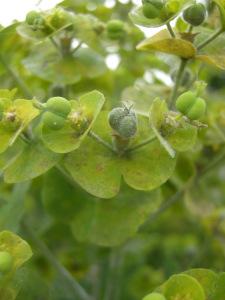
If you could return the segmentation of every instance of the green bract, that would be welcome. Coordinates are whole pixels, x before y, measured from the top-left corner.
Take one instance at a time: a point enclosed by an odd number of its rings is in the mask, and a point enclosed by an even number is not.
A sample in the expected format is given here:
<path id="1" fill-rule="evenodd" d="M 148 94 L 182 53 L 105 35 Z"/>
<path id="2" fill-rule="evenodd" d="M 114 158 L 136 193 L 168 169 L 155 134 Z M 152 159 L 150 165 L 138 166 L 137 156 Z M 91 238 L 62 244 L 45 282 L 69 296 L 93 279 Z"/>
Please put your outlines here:
<path id="1" fill-rule="evenodd" d="M 45 112 L 43 116 L 43 122 L 45 126 L 53 130 L 60 130 L 65 124 L 65 119 L 62 117 L 55 114 L 51 112 Z"/>
<path id="2" fill-rule="evenodd" d="M 166 299 L 162 294 L 156 293 L 152 293 L 148 295 L 143 298 L 143 300 L 166 300 Z"/>
<path id="3" fill-rule="evenodd" d="M 206 16 L 206 9 L 204 5 L 200 3 L 192 5 L 191 6 L 184 10 L 183 15 L 184 20 L 193 26 L 197 26 L 201 25 L 204 21 Z"/>
<path id="4" fill-rule="evenodd" d="M 5 251 L 0 251 L 0 273 L 4 274 L 8 272 L 12 269 L 13 263 L 13 258 L 11 254 L 9 252 Z"/>
<path id="5" fill-rule="evenodd" d="M 46 104 L 46 108 L 51 112 L 64 118 L 66 118 L 70 112 L 71 110 L 71 106 L 70 102 L 66 99 L 62 97 L 55 97 L 48 99 L 48 100 Z"/>
<path id="6" fill-rule="evenodd" d="M 200 119 L 205 113 L 206 109 L 206 105 L 205 100 L 199 97 L 197 97 L 195 93 L 191 92 L 185 92 L 185 93 L 179 96 L 176 102 L 176 107 L 178 110 L 179 111 L 188 117 L 189 119 L 194 120 Z"/>

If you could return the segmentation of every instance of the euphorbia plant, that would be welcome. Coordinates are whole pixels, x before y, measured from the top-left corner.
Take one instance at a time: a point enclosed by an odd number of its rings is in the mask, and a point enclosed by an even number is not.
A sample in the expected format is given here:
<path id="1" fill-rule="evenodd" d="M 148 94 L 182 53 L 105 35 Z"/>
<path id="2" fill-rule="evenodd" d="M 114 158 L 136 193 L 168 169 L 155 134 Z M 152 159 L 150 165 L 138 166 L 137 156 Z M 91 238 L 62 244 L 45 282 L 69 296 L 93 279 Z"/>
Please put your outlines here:
<path id="1" fill-rule="evenodd" d="M 47 294 L 34 288 L 30 297 L 44 299 L 140 299 L 161 283 L 150 283 L 148 289 L 135 293 L 128 288 L 129 269 L 133 262 L 128 261 L 130 243 L 152 228 L 148 225 L 179 200 L 184 200 L 187 212 L 180 211 L 185 220 L 194 216 L 195 222 L 202 222 L 202 235 L 212 233 L 207 221 L 201 219 L 202 202 L 196 200 L 196 194 L 204 200 L 213 195 L 212 182 L 218 177 L 215 184 L 223 195 L 221 165 L 225 158 L 224 143 L 224 114 L 223 91 L 212 94 L 207 84 L 211 77 L 211 68 L 225 69 L 224 33 L 225 29 L 225 6 L 222 0 L 203 4 L 190 0 L 143 0 L 139 7 L 133 7 L 133 3 L 123 4 L 119 2 L 111 9 L 101 1 L 65 1 L 49 11 L 30 11 L 23 22 L 16 22 L 0 31 L 0 53 L 2 88 L 0 92 L 0 160 L 2 200 L 2 230 L 20 231 L 41 255 L 33 264 L 38 285 L 43 285 L 40 273 L 49 274 L 49 265 L 38 264 L 38 259 L 45 258 L 56 271 L 53 276 L 46 276 L 45 281 Z M 172 278 L 143 299 L 150 300 L 174 300 L 188 295 L 190 300 L 208 299 L 198 271 L 190 271 Z M 4 274 L 13 270 L 14 257 L 11 252 L 0 245 L 0 271 Z M 207 218 L 215 220 L 216 232 L 222 230 L 219 226 L 221 214 L 216 208 L 220 200 L 212 200 L 207 211 Z M 134 25 L 150 27 L 165 27 L 156 34 L 146 39 L 142 31 Z M 8 299 L 24 299 L 28 293 L 25 283 L 18 295 L 18 289 Z M 118 67 L 110 70 L 106 63 L 113 53 L 120 62 Z M 171 76 L 171 82 L 168 86 L 157 74 L 156 69 Z M 68 297 L 54 291 L 62 279 L 63 294 L 69 286 Z M 147 261 L 150 244 L 139 251 Z M 171 270 L 165 272 L 166 277 L 179 270 L 171 265 Z M 96 284 L 95 277 L 91 272 L 95 265 L 99 276 Z M 73 251 L 78 245 L 85 258 Z M 172 225 L 177 216 L 176 212 L 169 218 Z M 105 263 L 108 279 L 104 281 Z M 217 277 L 218 288 L 213 295 L 222 287 Z M 169 256 L 162 254 L 167 265 Z M 136 269 L 141 264 L 135 257 Z M 208 281 L 209 274 L 205 270 L 204 277 Z M 121 268 L 121 274 L 117 275 L 116 268 Z M 200 254 L 196 264 L 205 256 Z M 115 267 L 119 257 L 124 259 Z M 163 268 L 163 261 L 159 259 L 158 264 Z M 64 261 L 69 271 L 59 261 Z M 117 286 L 112 293 L 113 283 Z M 93 250 L 93 257 L 87 255 Z M 124 280 L 116 281 L 119 276 Z"/>

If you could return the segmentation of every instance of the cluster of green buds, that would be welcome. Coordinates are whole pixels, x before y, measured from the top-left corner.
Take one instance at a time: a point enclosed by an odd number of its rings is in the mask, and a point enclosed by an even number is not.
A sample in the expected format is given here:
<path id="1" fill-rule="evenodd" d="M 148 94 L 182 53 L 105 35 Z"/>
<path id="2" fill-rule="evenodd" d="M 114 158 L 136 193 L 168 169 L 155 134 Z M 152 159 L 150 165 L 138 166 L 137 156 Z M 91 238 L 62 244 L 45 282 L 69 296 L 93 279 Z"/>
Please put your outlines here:
<path id="1" fill-rule="evenodd" d="M 125 25 L 123 21 L 119 20 L 111 20 L 107 23 L 106 27 L 107 35 L 109 39 L 114 40 L 118 40 L 124 37 L 125 31 L 126 33 L 125 26 Z"/>
<path id="2" fill-rule="evenodd" d="M 13 266 L 13 258 L 11 254 L 9 252 L 5 251 L 0 251 L 0 275 L 4 275 L 11 271 Z"/>
<path id="3" fill-rule="evenodd" d="M 135 136 L 135 135 L 137 131 L 137 118 L 135 112 L 131 108 L 123 107 L 125 108 L 120 107 L 116 107 L 118 108 L 115 108 L 109 113 L 108 120 L 111 127 L 115 132 L 117 134 L 121 137 L 125 139 L 129 139 Z"/>
<path id="4" fill-rule="evenodd" d="M 10 105 L 11 106 L 7 106 L 6 104 L 8 101 L 8 99 L 0 99 L 0 123 L 4 128 L 7 131 L 11 131 L 13 132 L 17 130 L 21 125 L 21 121 L 17 114 L 15 107 Z"/>

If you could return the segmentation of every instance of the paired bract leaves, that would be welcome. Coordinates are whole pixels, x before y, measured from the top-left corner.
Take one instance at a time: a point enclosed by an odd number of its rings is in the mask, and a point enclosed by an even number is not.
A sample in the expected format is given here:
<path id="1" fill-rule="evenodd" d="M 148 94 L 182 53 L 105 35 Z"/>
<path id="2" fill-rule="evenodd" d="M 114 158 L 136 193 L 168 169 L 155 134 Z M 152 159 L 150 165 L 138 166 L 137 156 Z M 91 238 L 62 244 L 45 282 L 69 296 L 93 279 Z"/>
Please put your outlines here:
<path id="1" fill-rule="evenodd" d="M 45 207 L 50 215 L 54 218 L 71 224 L 71 227 L 74 237 L 81 242 L 89 242 L 103 246 L 115 246 L 121 244 L 136 233 L 140 225 L 148 218 L 150 214 L 155 212 L 160 205 L 162 200 L 160 191 L 156 190 L 151 192 L 141 192 L 133 190 L 123 183 L 120 194 L 111 199 L 101 199 L 93 197 L 84 191 L 78 186 L 71 185 L 62 175 L 59 171 L 53 169 L 46 175 L 43 195 L 43 199 Z"/>
<path id="2" fill-rule="evenodd" d="M 171 158 L 157 140 L 137 150 L 122 156 L 119 156 L 103 146 L 97 143 L 88 136 L 79 149 L 67 155 L 64 162 L 66 168 L 70 173 L 75 181 L 91 194 L 101 198 L 113 198 L 119 193 L 121 176 L 122 174 L 128 185 L 139 190 L 152 190 L 158 187 L 167 181 L 172 174 L 176 163 L 176 159 Z M 112 131 L 107 121 L 107 112 L 102 112 L 99 116 L 92 130 L 99 135 L 103 139 L 109 143 L 111 142 Z M 149 128 L 148 119 L 140 116 L 138 121 L 142 123 L 141 130 L 133 141 L 132 146 L 140 142 L 141 139 L 152 135 L 151 129 Z"/>
<path id="3" fill-rule="evenodd" d="M 103 74 L 107 69 L 103 57 L 94 51 L 88 48 L 81 48 L 74 54 L 67 55 L 62 57 L 62 56 L 48 40 L 42 43 L 37 45 L 36 46 L 27 58 L 23 60 L 25 67 L 33 74 L 47 81 L 62 85 L 72 84 L 76 83 L 80 81 L 82 77 L 89 78 L 94 78 L 99 76 Z"/>
<path id="4" fill-rule="evenodd" d="M 151 19 L 145 17 L 142 11 L 142 6 L 137 7 L 133 9 L 133 10 L 129 15 L 131 19 L 134 24 L 146 27 L 151 27 L 149 28 L 155 27 L 159 27 L 166 24 L 167 23 L 172 20 L 189 4 L 193 2 L 194 1 L 188 0 L 178 0 L 180 1 L 172 0 L 167 0 L 166 4 L 168 8 L 168 12 L 166 13 L 162 11 L 162 13 L 161 18 L 157 18 Z"/>
<path id="5" fill-rule="evenodd" d="M 92 91 L 92 92 L 85 94 L 77 101 L 71 101 L 72 109 L 71 114 L 75 113 L 81 109 L 85 110 L 87 114 L 91 116 L 91 121 L 87 128 L 82 135 L 78 136 L 77 137 L 76 130 L 77 129 L 73 129 L 68 122 L 65 125 L 62 129 L 56 131 L 49 128 L 43 125 L 42 130 L 42 138 L 45 145 L 51 150 L 58 153 L 65 153 L 70 152 L 78 148 L 92 127 L 95 122 L 97 117 L 101 110 L 104 104 L 105 100 L 103 94 L 97 91 Z"/>

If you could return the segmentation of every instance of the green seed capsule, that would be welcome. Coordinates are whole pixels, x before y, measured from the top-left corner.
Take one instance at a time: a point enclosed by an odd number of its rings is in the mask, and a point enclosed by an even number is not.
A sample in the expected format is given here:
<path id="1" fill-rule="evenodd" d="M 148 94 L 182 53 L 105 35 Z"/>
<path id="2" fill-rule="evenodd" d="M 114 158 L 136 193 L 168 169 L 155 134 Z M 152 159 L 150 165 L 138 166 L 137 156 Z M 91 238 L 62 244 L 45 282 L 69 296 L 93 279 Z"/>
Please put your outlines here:
<path id="1" fill-rule="evenodd" d="M 58 29 L 66 25 L 67 21 L 67 16 L 68 18 L 66 11 L 60 8 L 56 8 L 49 17 L 48 20 L 51 26 L 52 26 L 57 29 Z"/>
<path id="2" fill-rule="evenodd" d="M 162 9 L 164 5 L 164 1 L 160 0 L 142 0 L 142 3 L 143 5 L 148 4 L 152 4 L 155 8 L 160 9 Z"/>
<path id="3" fill-rule="evenodd" d="M 162 294 L 156 293 L 152 293 L 143 298 L 143 300 L 166 300 L 166 299 Z"/>
<path id="4" fill-rule="evenodd" d="M 47 110 L 55 114 L 64 118 L 66 118 L 71 111 L 71 103 L 66 99 L 62 97 L 54 97 L 52 98 L 51 98 L 47 101 L 46 106 Z"/>
<path id="5" fill-rule="evenodd" d="M 30 11 L 26 16 L 26 22 L 27 24 L 33 26 L 31 25 L 36 25 L 34 24 L 38 22 L 36 21 L 40 22 L 40 20 L 44 20 L 43 19 L 40 13 L 36 11 Z"/>
<path id="6" fill-rule="evenodd" d="M 45 126 L 53 130 L 59 130 L 64 127 L 65 123 L 66 122 L 64 118 L 55 114 L 51 112 L 45 112 L 43 116 L 43 122 Z"/>
<path id="7" fill-rule="evenodd" d="M 118 107 L 116 108 L 115 108 L 110 112 L 108 116 L 108 120 L 110 125 L 114 130 L 118 130 L 120 121 L 128 114 L 127 110 L 123 108 L 119 107 Z"/>
<path id="8" fill-rule="evenodd" d="M 108 22 L 106 28 L 108 37 L 111 39 L 121 39 L 119 38 L 123 37 L 125 31 L 124 26 L 124 22 L 123 22 L 119 20 L 112 20 Z"/>
<path id="9" fill-rule="evenodd" d="M 206 9 L 204 5 L 200 3 L 196 4 L 194 4 L 187 8 L 183 13 L 183 17 L 185 21 L 193 26 L 197 26 L 201 25 L 204 21 L 206 17 Z"/>
<path id="10" fill-rule="evenodd" d="M 0 273 L 4 274 L 9 272 L 12 268 L 13 264 L 13 258 L 11 254 L 9 252 L 5 251 L 0 251 Z"/>
<path id="11" fill-rule="evenodd" d="M 186 115 L 189 119 L 193 120 L 197 120 L 201 118 L 205 113 L 206 109 L 206 105 L 205 100 L 199 97 L 196 97 L 195 93 L 191 92 L 187 92 L 179 96 L 176 102 L 176 106 L 177 110 L 181 112 L 182 114 Z"/>
<path id="12" fill-rule="evenodd" d="M 120 136 L 127 139 L 132 137 L 136 134 L 137 130 L 137 120 L 135 116 L 131 115 L 128 115 L 126 116 L 120 120 L 119 125 L 117 132 L 118 132 Z"/>

